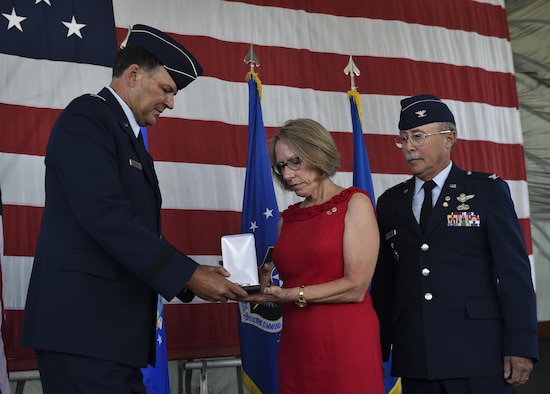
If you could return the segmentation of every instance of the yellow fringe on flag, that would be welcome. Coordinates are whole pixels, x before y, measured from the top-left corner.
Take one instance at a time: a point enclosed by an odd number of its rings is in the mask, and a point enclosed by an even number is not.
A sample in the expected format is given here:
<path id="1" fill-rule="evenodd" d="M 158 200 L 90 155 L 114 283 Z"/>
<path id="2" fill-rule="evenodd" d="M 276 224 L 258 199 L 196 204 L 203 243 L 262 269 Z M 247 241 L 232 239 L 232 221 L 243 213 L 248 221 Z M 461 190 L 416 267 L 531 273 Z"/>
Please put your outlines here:
<path id="1" fill-rule="evenodd" d="M 256 385 L 250 378 L 243 369 L 242 371 L 242 376 L 243 384 L 250 394 L 263 394 L 260 390 Z"/>
<path id="2" fill-rule="evenodd" d="M 256 73 L 252 71 L 249 71 L 246 76 L 245 80 L 247 81 L 252 78 L 256 83 L 257 88 L 259 97 L 261 102 L 262 96 L 262 85 L 261 81 Z"/>
<path id="3" fill-rule="evenodd" d="M 360 118 L 361 128 L 363 131 L 363 121 L 361 104 L 361 100 L 359 92 L 355 89 L 352 89 L 347 92 L 348 97 L 353 98 L 354 101 L 358 110 L 359 118 Z"/>
<path id="4" fill-rule="evenodd" d="M 402 392 L 401 382 L 401 378 L 398 378 L 394 386 L 388 393 L 389 394 L 401 394 Z"/>

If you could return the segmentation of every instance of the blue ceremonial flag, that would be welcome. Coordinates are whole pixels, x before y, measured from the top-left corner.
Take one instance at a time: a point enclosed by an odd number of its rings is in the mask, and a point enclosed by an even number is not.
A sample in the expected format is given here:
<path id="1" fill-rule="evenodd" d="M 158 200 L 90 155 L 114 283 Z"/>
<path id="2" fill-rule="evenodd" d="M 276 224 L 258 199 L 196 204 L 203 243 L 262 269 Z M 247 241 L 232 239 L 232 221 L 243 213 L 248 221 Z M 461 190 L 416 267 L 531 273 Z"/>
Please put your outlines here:
<path id="1" fill-rule="evenodd" d="M 147 128 L 145 127 L 140 127 L 141 132 L 143 139 L 144 144 L 147 151 L 148 151 L 148 139 Z"/>
<path id="2" fill-rule="evenodd" d="M 354 88 L 348 92 L 350 101 L 351 115 L 353 130 L 354 153 L 353 176 L 353 185 L 367 192 L 370 196 L 374 204 L 376 203 L 369 160 L 362 127 L 362 113 L 360 99 L 360 95 Z M 400 380 L 391 375 L 391 353 L 388 361 L 383 363 L 384 373 L 385 394 L 399 394 L 401 390 Z"/>
<path id="3" fill-rule="evenodd" d="M 353 171 L 353 185 L 367 192 L 370 196 L 374 204 L 375 201 L 375 197 L 373 184 L 371 174 L 370 164 L 364 138 L 362 123 L 362 114 L 360 100 L 360 96 L 357 90 L 353 89 L 348 92 L 350 102 L 353 136 L 353 148 L 354 152 Z"/>
<path id="4" fill-rule="evenodd" d="M 248 76 L 249 96 L 248 154 L 241 224 L 241 233 L 254 233 L 257 253 L 257 261 L 259 266 L 266 262 L 272 267 L 272 280 L 277 284 L 277 275 L 270 256 L 270 247 L 274 245 L 277 239 L 279 214 L 272 177 L 260 101 L 261 95 L 261 83 L 256 73 L 250 72 Z M 281 308 L 279 305 L 253 304 L 239 302 L 240 319 L 239 324 L 240 346 L 243 371 L 243 383 L 250 393 L 276 394 L 278 390 L 278 376 L 277 359 L 279 334 L 282 326 Z"/>
<path id="5" fill-rule="evenodd" d="M 142 369 L 144 383 L 147 389 L 147 394 L 170 394 L 170 390 L 167 353 L 166 337 L 164 321 L 164 307 L 162 297 L 158 294 L 157 305 L 157 315 L 155 337 L 156 335 L 156 366 L 154 367 L 148 364 L 147 368 Z M 148 151 L 148 139 L 146 127 L 141 127 L 141 131 L 145 147 Z"/>
<path id="6" fill-rule="evenodd" d="M 166 338 L 164 320 L 164 313 L 162 297 L 159 294 L 157 305 L 156 338 L 156 364 L 155 368 L 150 365 L 146 368 L 142 369 L 144 383 L 147 389 L 147 394 L 170 394 L 170 389 L 168 369 Z"/>

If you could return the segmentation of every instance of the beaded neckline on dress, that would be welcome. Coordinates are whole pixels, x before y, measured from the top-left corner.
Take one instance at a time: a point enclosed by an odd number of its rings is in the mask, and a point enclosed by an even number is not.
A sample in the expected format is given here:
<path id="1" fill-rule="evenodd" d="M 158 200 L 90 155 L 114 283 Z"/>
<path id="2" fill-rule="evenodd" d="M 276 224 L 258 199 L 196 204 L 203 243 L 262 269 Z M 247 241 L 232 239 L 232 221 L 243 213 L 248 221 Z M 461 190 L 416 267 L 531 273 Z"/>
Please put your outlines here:
<path id="1" fill-rule="evenodd" d="M 343 190 L 326 202 L 321 204 L 303 208 L 299 206 L 301 202 L 299 202 L 288 207 L 281 215 L 285 222 L 293 222 L 306 220 L 321 214 L 325 214 L 328 212 L 335 212 L 331 209 L 336 205 L 348 200 L 349 196 L 360 189 L 354 187 L 350 187 Z"/>

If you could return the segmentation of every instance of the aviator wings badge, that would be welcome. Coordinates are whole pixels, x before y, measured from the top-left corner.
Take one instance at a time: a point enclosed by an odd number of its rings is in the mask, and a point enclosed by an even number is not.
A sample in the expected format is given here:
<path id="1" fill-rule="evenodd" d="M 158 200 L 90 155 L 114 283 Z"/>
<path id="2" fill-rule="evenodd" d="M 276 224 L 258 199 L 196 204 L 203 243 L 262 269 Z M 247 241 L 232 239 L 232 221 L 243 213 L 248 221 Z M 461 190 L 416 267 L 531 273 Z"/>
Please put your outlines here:
<path id="1" fill-rule="evenodd" d="M 462 211 L 468 210 L 471 207 L 467 204 L 465 204 L 465 202 L 475 197 L 475 195 L 473 194 L 467 195 L 464 193 L 459 194 L 456 198 L 461 204 L 460 203 L 457 207 L 457 210 Z"/>

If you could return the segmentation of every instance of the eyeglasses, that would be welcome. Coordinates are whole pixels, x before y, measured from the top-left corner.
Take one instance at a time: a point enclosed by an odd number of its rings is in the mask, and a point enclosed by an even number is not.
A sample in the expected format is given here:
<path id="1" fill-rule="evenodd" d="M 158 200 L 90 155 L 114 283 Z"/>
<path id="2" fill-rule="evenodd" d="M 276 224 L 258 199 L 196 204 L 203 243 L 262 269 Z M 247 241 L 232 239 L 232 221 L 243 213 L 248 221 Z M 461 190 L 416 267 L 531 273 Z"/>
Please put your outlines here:
<path id="1" fill-rule="evenodd" d="M 283 173 L 284 167 L 288 167 L 291 170 L 295 171 L 300 169 L 302 162 L 302 160 L 297 156 L 290 158 L 288 161 L 284 162 L 276 163 L 276 164 L 272 166 L 272 169 L 276 175 L 283 175 Z"/>
<path id="2" fill-rule="evenodd" d="M 427 137 L 433 135 L 444 134 L 452 132 L 452 130 L 444 130 L 439 132 L 429 133 L 415 133 L 409 136 L 404 134 L 394 138 L 396 146 L 401 149 L 406 146 L 409 141 L 411 142 L 413 146 L 418 147 L 424 145 L 425 141 Z"/>

